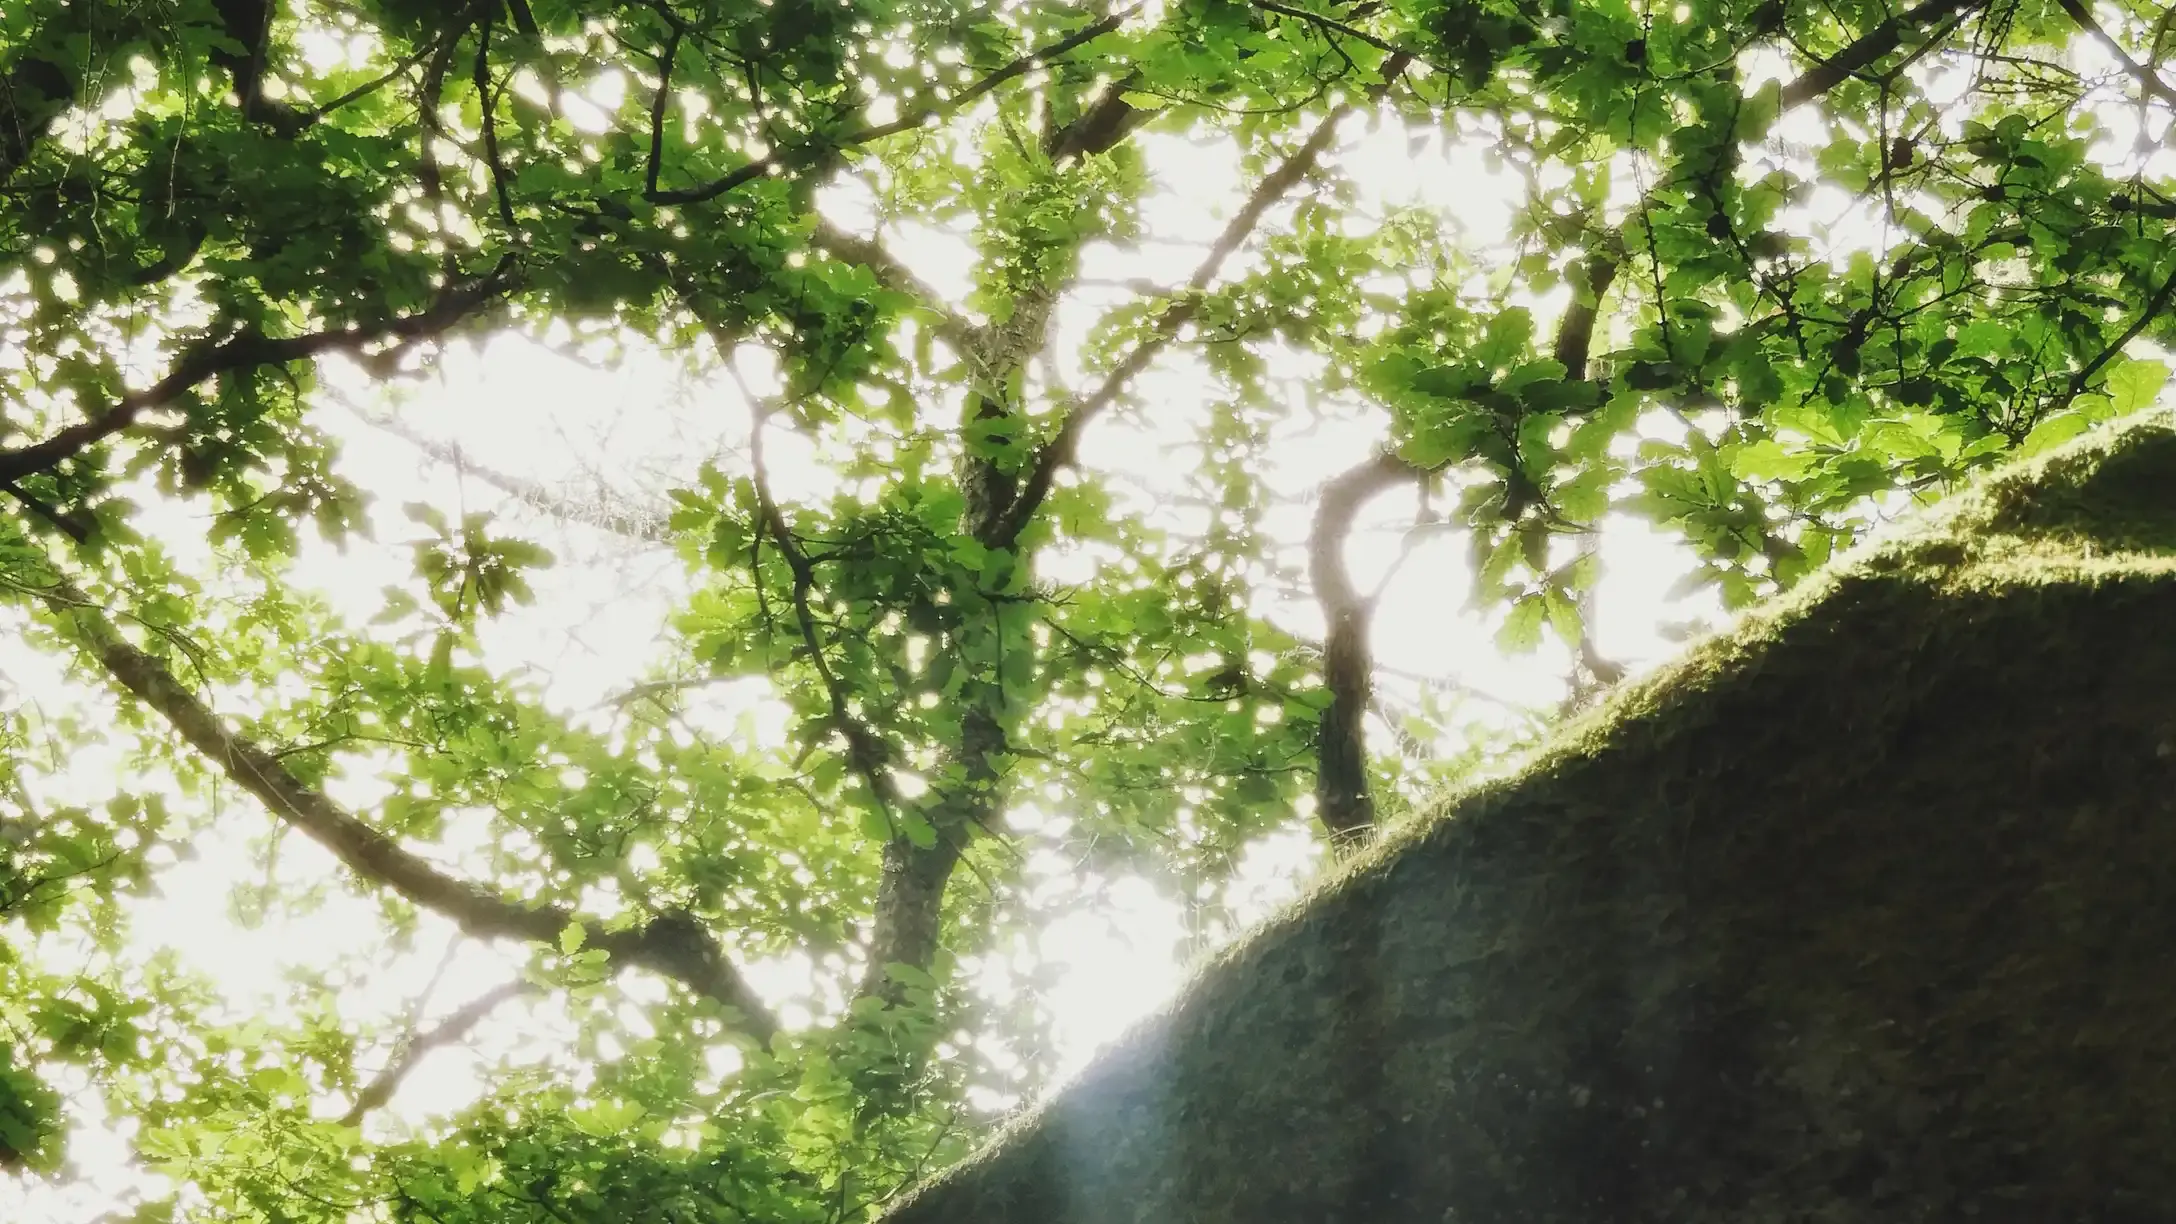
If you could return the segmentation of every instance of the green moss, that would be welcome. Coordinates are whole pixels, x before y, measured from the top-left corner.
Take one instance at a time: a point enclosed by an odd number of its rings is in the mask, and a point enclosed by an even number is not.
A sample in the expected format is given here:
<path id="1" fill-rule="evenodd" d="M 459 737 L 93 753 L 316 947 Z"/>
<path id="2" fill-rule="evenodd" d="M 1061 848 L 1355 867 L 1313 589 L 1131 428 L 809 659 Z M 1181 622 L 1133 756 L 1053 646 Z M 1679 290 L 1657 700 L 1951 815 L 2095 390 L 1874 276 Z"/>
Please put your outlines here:
<path id="1" fill-rule="evenodd" d="M 898 1224 L 1075 1221 L 1805 1221 L 2159 1218 L 2176 1191 L 2176 1046 L 2164 1034 L 2176 1003 L 2176 643 L 2176 436 L 2157 418 L 1994 479 L 1908 530 L 1862 550 L 1570 728 L 1517 776 L 1455 796 L 1210 964 L 1169 1010 L 1133 1031 L 1065 1093 L 893 1213 Z"/>
<path id="2" fill-rule="evenodd" d="M 2140 551 L 2176 551 L 2176 432 L 2148 427 L 2129 431 L 2121 448 L 2110 449 L 2106 443 L 2060 453 L 2048 471 L 2053 479 L 2007 483 L 1988 514 L 1988 529 L 2000 533 L 2096 542 L 2106 548 Z"/>

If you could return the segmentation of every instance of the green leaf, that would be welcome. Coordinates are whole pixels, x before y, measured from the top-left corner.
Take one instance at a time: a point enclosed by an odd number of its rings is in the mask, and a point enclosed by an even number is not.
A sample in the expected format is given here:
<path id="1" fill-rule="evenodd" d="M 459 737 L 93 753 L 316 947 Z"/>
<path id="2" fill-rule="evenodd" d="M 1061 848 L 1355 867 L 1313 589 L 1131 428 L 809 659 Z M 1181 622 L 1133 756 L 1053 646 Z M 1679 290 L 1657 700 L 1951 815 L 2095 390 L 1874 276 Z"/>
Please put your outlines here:
<path id="1" fill-rule="evenodd" d="M 1508 653 L 1517 654 L 1530 652 L 1541 643 L 1543 627 L 1550 617 L 1547 601 L 1541 593 L 1534 593 L 1522 597 L 1513 603 L 1503 624 L 1495 635 L 1498 648 Z"/>
<path id="2" fill-rule="evenodd" d="M 389 624 L 413 614 L 419 610 L 419 605 L 412 595 L 400 588 L 388 586 L 383 589 L 384 607 L 371 619 L 370 624 Z"/>
<path id="3" fill-rule="evenodd" d="M 1978 320 L 1967 323 L 1960 329 L 1957 338 L 1957 354 L 1965 356 L 1981 355 L 1992 356 L 2007 352 L 2010 347 L 2013 333 L 2008 327 L 1991 320 Z"/>
<path id="4" fill-rule="evenodd" d="M 2115 415 L 2126 416 L 2152 406 L 2170 377 L 2170 367 L 2158 359 L 2119 359 L 2110 363 L 2106 377 L 2106 385 Z"/>
<path id="5" fill-rule="evenodd" d="M 2081 435 L 2090 427 L 2091 421 L 2084 413 L 2073 410 L 2052 414 L 2038 423 L 2016 449 L 2018 458 L 2028 458 L 2041 454 Z"/>
<path id="6" fill-rule="evenodd" d="M 1753 93 L 1745 96 L 1738 110 L 1733 128 L 1733 139 L 1740 143 L 1751 144 L 1764 140 L 1776 120 L 1780 116 L 1782 107 L 1782 84 L 1780 80 L 1769 80 Z"/>
<path id="7" fill-rule="evenodd" d="M 1496 383 L 1499 390 L 1509 393 L 1518 393 L 1537 383 L 1544 384 L 1560 383 L 1568 372 L 1562 363 L 1552 359 L 1542 359 L 1519 364 Z"/>
<path id="8" fill-rule="evenodd" d="M 1799 480 L 1818 465 L 1818 456 L 1805 452 L 1791 452 L 1773 438 L 1765 438 L 1728 450 L 1731 473 L 1743 481 Z"/>
<path id="9" fill-rule="evenodd" d="M 886 974 L 902 985 L 925 990 L 934 990 L 938 985 L 937 980 L 925 970 L 909 963 L 893 961 L 885 963 Z"/>
<path id="10" fill-rule="evenodd" d="M 450 533 L 451 527 L 444 513 L 430 504 L 421 502 L 409 502 L 402 505 L 403 514 L 412 521 L 430 528 L 441 535 Z"/>
<path id="11" fill-rule="evenodd" d="M 1477 574 L 1477 589 L 1483 592 L 1492 592 L 1500 588 L 1513 567 L 1518 564 L 1525 552 L 1526 545 L 1523 535 L 1515 530 L 1506 533 L 1501 541 L 1489 550 Z"/>
<path id="12" fill-rule="evenodd" d="M 1481 343 L 1474 349 L 1474 359 L 1485 366 L 1504 367 L 1514 365 L 1527 352 L 1533 334 L 1533 318 L 1528 308 L 1514 306 L 1506 308 L 1489 320 Z M 1562 377 L 1562 368 L 1558 367 L 1558 377 Z"/>
<path id="13" fill-rule="evenodd" d="M 1558 484 L 1551 492 L 1551 499 L 1559 511 L 1576 522 L 1589 523 L 1598 520 L 1607 510 L 1610 491 L 1619 477 L 1618 469 L 1609 465 L 1596 465 L 1583 470 L 1570 479 Z"/>
<path id="14" fill-rule="evenodd" d="M 1543 598 L 1548 621 L 1558 635 L 1568 646 L 1577 647 L 1583 639 L 1584 631 L 1582 618 L 1575 602 L 1566 592 L 1551 586 L 1544 591 Z"/>
<path id="15" fill-rule="evenodd" d="M 450 632 L 441 632 L 435 639 L 428 666 L 428 676 L 435 685 L 443 685 L 450 682 L 456 635 Z"/>
<path id="16" fill-rule="evenodd" d="M 581 950 L 586 941 L 586 928 L 581 922 L 572 922 L 565 926 L 560 933 L 558 940 L 558 946 L 561 953 L 570 956 Z"/>
<path id="17" fill-rule="evenodd" d="M 1461 415 L 1454 418 L 1444 419 L 1416 431 L 1398 447 L 1398 455 L 1416 467 L 1432 471 L 1472 457 L 1474 445 L 1486 428 L 1482 421 L 1471 415 Z"/>

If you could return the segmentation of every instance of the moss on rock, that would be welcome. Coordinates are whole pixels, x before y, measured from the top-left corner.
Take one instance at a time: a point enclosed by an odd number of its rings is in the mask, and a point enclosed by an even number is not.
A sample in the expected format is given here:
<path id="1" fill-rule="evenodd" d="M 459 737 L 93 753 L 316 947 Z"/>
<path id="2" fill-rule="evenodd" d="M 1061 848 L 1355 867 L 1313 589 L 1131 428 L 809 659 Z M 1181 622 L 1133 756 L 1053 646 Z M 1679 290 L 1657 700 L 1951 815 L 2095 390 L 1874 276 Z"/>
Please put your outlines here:
<path id="1" fill-rule="evenodd" d="M 1572 727 L 1517 776 L 1453 798 L 1211 963 L 1167 1011 L 1137 1028 L 1056 1099 L 894 1211 L 893 1224 L 1360 1221 L 1770 1221 L 2163 1219 L 2176 1203 L 2176 432 L 2157 418 L 1990 480 L 1903 534 L 1858 552 Z"/>

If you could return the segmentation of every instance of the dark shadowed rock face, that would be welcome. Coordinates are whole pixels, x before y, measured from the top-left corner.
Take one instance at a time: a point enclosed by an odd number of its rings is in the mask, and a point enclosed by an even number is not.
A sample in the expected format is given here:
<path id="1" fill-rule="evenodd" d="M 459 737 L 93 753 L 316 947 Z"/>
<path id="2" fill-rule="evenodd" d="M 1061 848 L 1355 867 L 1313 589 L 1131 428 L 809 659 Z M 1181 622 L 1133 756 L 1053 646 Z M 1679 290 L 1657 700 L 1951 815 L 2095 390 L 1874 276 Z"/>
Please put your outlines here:
<path id="1" fill-rule="evenodd" d="M 2176 438 L 2156 423 L 1988 485 L 1940 522 L 1844 566 L 1617 701 L 1515 779 L 1460 798 L 1214 963 L 1167 1013 L 1141 1028 L 1050 1105 L 895 1211 L 892 1224 L 1670 1221 L 2164 1220 L 2176 1214 Z"/>

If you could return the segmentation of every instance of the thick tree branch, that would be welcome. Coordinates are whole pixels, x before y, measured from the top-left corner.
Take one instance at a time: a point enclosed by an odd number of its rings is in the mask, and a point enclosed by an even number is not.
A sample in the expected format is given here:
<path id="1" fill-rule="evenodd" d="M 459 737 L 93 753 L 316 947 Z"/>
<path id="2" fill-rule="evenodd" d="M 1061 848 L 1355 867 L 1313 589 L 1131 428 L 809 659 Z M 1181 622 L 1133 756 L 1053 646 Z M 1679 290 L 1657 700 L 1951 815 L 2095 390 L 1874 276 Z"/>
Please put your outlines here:
<path id="1" fill-rule="evenodd" d="M 446 136 L 441 111 L 445 83 L 450 73 L 459 41 L 458 36 L 449 36 L 439 43 L 426 65 L 418 90 L 417 114 L 421 131 L 417 177 L 424 196 L 436 207 L 441 205 L 443 197 L 443 174 L 437 158 L 436 142 Z"/>
<path id="2" fill-rule="evenodd" d="M 888 765 L 890 748 L 879 732 L 854 714 L 846 686 L 829 665 L 812 603 L 816 582 L 815 565 L 800 544 L 771 492 L 761 439 L 769 410 L 744 382 L 740 388 L 752 411 L 751 462 L 759 529 L 751 545 L 751 579 L 761 585 L 761 551 L 767 538 L 786 563 L 792 580 L 790 599 L 801 639 L 829 703 L 828 722 L 845 743 L 847 762 L 861 779 L 892 831 L 881 854 L 882 871 L 871 926 L 869 958 L 855 996 L 899 1003 L 902 993 L 887 967 L 900 962 L 924 970 L 934 961 L 942 937 L 942 900 L 951 874 L 960 861 L 959 818 L 939 819 L 933 844 L 917 845 L 893 821 L 900 801 Z M 995 728 L 984 711 L 970 707 L 963 717 L 963 750 L 959 755 L 971 783 L 991 781 L 985 753 L 975 751 L 979 728 Z M 723 354 L 731 354 L 730 338 L 713 330 L 713 340 Z"/>
<path id="3" fill-rule="evenodd" d="M 1063 38 L 1018 58 L 944 100 L 907 111 L 894 120 L 848 132 L 813 149 L 793 149 L 756 158 L 703 186 L 685 189 L 646 188 L 645 199 L 658 204 L 684 204 L 708 201 L 771 173 L 813 165 L 842 149 L 855 147 L 910 130 L 957 111 L 1001 85 L 1045 65 L 1075 49 L 1120 28 L 1141 6 L 1135 3 Z M 646 169 L 646 179 L 655 182 L 657 166 Z M 653 153 L 661 156 L 661 143 L 653 141 Z"/>
<path id="4" fill-rule="evenodd" d="M 481 133 L 485 164 L 490 178 L 498 216 L 509 238 L 517 242 L 522 237 L 512 202 L 511 185 L 513 177 L 506 164 L 498 136 L 498 110 L 504 91 L 495 88 L 489 58 L 492 23 L 488 18 L 478 25 L 477 49 L 472 64 L 472 83 L 477 93 L 481 120 Z"/>
<path id="5" fill-rule="evenodd" d="M 1373 663 L 1369 630 L 1375 599 L 1361 594 L 1353 584 L 1344 556 L 1345 544 L 1360 510 L 1379 493 L 1426 478 L 1429 472 L 1386 450 L 1332 479 L 1324 488 L 1308 537 L 1309 577 L 1325 620 L 1323 682 L 1332 699 L 1321 715 L 1317 739 L 1316 813 L 1330 836 L 1333 849 L 1344 853 L 1364 843 L 1375 824 L 1375 811 L 1369 789 L 1363 723 L 1373 697 Z"/>
<path id="6" fill-rule="evenodd" d="M 1046 500 L 1058 472 L 1076 461 L 1081 436 L 1087 425 L 1117 400 L 1134 378 L 1173 342 L 1198 309 L 1198 299 L 1230 257 L 1245 243 L 1269 209 L 1310 174 L 1335 137 L 1337 127 L 1356 107 L 1349 103 L 1332 109 L 1303 143 L 1260 182 L 1237 214 L 1232 218 L 1188 280 L 1185 293 L 1167 305 L 1149 334 L 1136 344 L 1089 396 L 1070 408 L 1053 436 L 1040 448 L 1020 491 L 983 543 L 994 548 L 1010 548 Z M 1370 91 L 1370 100 L 1379 100 L 1410 62 L 1399 55 L 1385 65 L 1383 82 Z"/>
<path id="7" fill-rule="evenodd" d="M 1573 298 L 1559 322 L 1552 356 L 1566 368 L 1565 380 L 1573 382 L 1586 380 L 1593 332 L 1599 317 L 1600 303 L 1613 283 L 1621 267 L 1621 255 L 1613 251 L 1590 251 L 1577 265 L 1574 275 L 1586 281 L 1584 285 L 1575 284 Z"/>
<path id="8" fill-rule="evenodd" d="M 1094 101 L 1070 122 L 1046 132 L 1043 149 L 1054 164 L 1104 153 L 1115 147 L 1149 117 L 1127 102 L 1124 95 L 1139 78 L 1134 72 L 1121 79 L 1108 83 Z"/>
<path id="9" fill-rule="evenodd" d="M 928 814 L 936 836 L 926 846 L 901 833 L 890 838 L 883 849 L 882 871 L 872 923 L 868 959 L 857 995 L 896 1005 L 905 1000 L 906 986 L 890 975 L 890 965 L 904 964 L 927 971 L 941 945 L 943 904 L 951 877 L 961 862 L 964 847 L 976 828 L 994 833 L 1004 796 L 1004 772 L 1000 759 L 1009 747 L 1000 714 L 1005 701 L 1000 684 L 974 681 L 962 700 L 959 741 L 947 755 L 944 771 L 958 770 L 958 776 Z"/>
<path id="10" fill-rule="evenodd" d="M 1597 588 L 1591 585 L 1576 593 L 1576 603 L 1582 630 L 1578 641 L 1573 643 L 1574 667 L 1570 692 L 1563 713 L 1567 714 L 1585 704 L 1623 680 L 1627 672 L 1625 666 L 1603 654 L 1595 641 L 1594 629 L 1598 621 Z M 1582 558 L 1598 564 L 1600 552 L 1599 530 L 1589 530 L 1580 549 Z"/>
<path id="11" fill-rule="evenodd" d="M 884 967 L 900 961 L 924 969 L 933 961 L 941 934 L 941 901 L 945 885 L 958 859 L 957 847 L 941 830 L 933 847 L 919 848 L 894 823 L 899 800 L 889 768 L 890 747 L 879 732 L 854 714 L 845 684 L 830 667 L 811 600 L 816 586 L 815 564 L 801 547 L 771 490 L 762 444 L 769 408 L 730 364 L 736 338 L 705 317 L 693 288 L 682 284 L 683 302 L 708 331 L 752 412 L 750 453 L 758 523 L 750 548 L 750 572 L 760 599 L 762 590 L 761 557 L 767 539 L 790 569 L 792 611 L 805 649 L 830 707 L 827 721 L 845 743 L 847 763 L 861 779 L 892 832 L 882 851 L 882 872 L 872 924 L 868 967 L 855 995 L 896 1002 L 899 995 Z"/>
<path id="12" fill-rule="evenodd" d="M 1923 0 L 1920 4 L 1894 15 L 1782 88 L 1782 107 L 1786 109 L 1817 99 L 1842 81 L 1863 70 L 1899 47 L 1909 34 L 1982 6 L 1987 0 Z"/>
<path id="13" fill-rule="evenodd" d="M 215 44 L 210 52 L 211 61 L 229 74 L 238 104 L 245 118 L 265 124 L 274 131 L 291 136 L 308 126 L 312 119 L 292 107 L 266 97 L 264 87 L 269 61 L 270 37 L 276 8 L 271 0 L 213 0 L 228 45 Z"/>
<path id="14" fill-rule="evenodd" d="M 828 667 L 810 599 L 815 583 L 815 571 L 770 492 L 759 445 L 766 411 L 745 386 L 742 391 L 756 411 L 755 479 L 760 530 L 751 550 L 757 560 L 766 537 L 784 557 L 793 579 L 791 599 L 804 644 L 828 696 L 830 723 L 846 742 L 848 759 L 893 829 L 881 851 L 881 875 L 871 919 L 866 965 L 854 995 L 897 1006 L 906 1000 L 909 987 L 889 971 L 897 963 L 926 971 L 934 962 L 943 938 L 943 901 L 971 827 L 989 827 L 1001 794 L 999 770 L 993 761 L 1006 739 L 997 719 L 976 694 L 963 696 L 960 741 L 946 756 L 962 771 L 959 780 L 926 812 L 936 837 L 921 845 L 891 821 L 898 805 L 888 766 L 889 744 L 852 712 L 846 686 Z M 1009 373 L 1046 342 L 1052 296 L 1044 291 L 1022 294 L 1002 324 L 976 327 L 945 308 L 941 298 L 879 245 L 819 222 L 814 243 L 831 255 L 870 267 L 888 287 L 910 294 L 938 311 L 938 333 L 959 349 L 986 393 L 971 397 L 970 417 L 1004 412 L 997 397 Z M 1007 479 L 990 461 L 969 454 L 962 460 L 962 530 L 973 536 L 985 531 L 1007 504 Z M 721 351 L 730 353 L 730 338 L 713 334 Z M 927 1051 L 901 1051 L 910 1062 Z"/>
<path id="15" fill-rule="evenodd" d="M 1369 633 L 1375 596 L 1361 594 L 1352 583 L 1343 551 L 1359 511 L 1378 494 L 1433 474 L 1387 450 L 1332 479 L 1323 490 L 1310 531 L 1308 553 L 1310 581 L 1324 617 L 1323 682 L 1332 699 L 1323 712 L 1317 735 L 1316 811 L 1337 853 L 1363 845 L 1374 827 L 1375 811 L 1367 776 L 1364 717 L 1373 706 L 1375 662 Z M 1600 249 L 1590 249 L 1575 267 L 1575 295 L 1557 324 L 1551 356 L 1565 367 L 1567 381 L 1584 381 L 1601 303 L 1622 267 L 1621 243 L 1613 240 Z M 1590 642 L 1582 641 L 1580 661 L 1604 685 L 1620 677 L 1623 670 L 1594 652 Z"/>
<path id="16" fill-rule="evenodd" d="M 684 36 L 684 28 L 675 20 L 670 37 L 655 60 L 660 78 L 649 111 L 649 149 L 645 168 L 644 191 L 646 199 L 658 199 L 661 194 L 659 180 L 662 171 L 665 121 L 671 96 L 671 81 L 680 44 Z M 661 7 L 661 13 L 671 11 Z"/>
<path id="17" fill-rule="evenodd" d="M 439 336 L 504 293 L 514 283 L 503 270 L 467 286 L 446 291 L 432 307 L 418 313 L 369 324 L 344 327 L 293 337 L 270 338 L 248 331 L 221 341 L 201 341 L 186 347 L 167 376 L 148 388 L 126 394 L 116 404 L 86 420 L 63 428 L 43 440 L 17 449 L 0 449 L 0 481 L 12 481 L 44 472 L 131 427 L 143 413 L 168 407 L 197 386 L 216 377 L 268 365 L 298 361 L 333 352 L 355 353 L 387 339 L 400 345 Z"/>
<path id="18" fill-rule="evenodd" d="M 79 545 L 87 544 L 92 537 L 96 521 L 83 511 L 64 511 L 44 501 L 12 481 L 0 481 L 0 490 L 27 508 L 37 517 Z"/>
<path id="19" fill-rule="evenodd" d="M 711 939 L 682 915 L 663 915 L 636 929 L 604 930 L 569 906 L 543 901 L 515 901 L 485 887 L 452 876 L 374 828 L 289 771 L 275 754 L 234 730 L 154 656 L 128 642 L 94 603 L 59 579 L 36 594 L 118 686 L 160 714 L 187 743 L 258 800 L 279 820 L 321 845 L 359 876 L 445 917 L 470 936 L 555 944 L 570 925 L 584 928 L 586 946 L 604 949 L 617 964 L 651 969 L 736 1012 L 744 1032 L 767 1045 L 778 1023 Z"/>
<path id="20" fill-rule="evenodd" d="M 868 960 L 856 992 L 858 998 L 877 998 L 896 1005 L 902 993 L 887 967 L 897 963 L 925 970 L 934 962 L 942 937 L 942 900 L 962 852 L 953 835 L 941 829 L 935 844 L 922 848 L 901 835 L 887 840 L 882 852 L 882 873 L 872 920 Z"/>
<path id="21" fill-rule="evenodd" d="M 2081 0 L 2058 0 L 2059 6 L 2077 25 L 2103 46 L 2127 73 L 2137 80 L 2148 94 L 2168 103 L 2176 104 L 2176 88 L 2171 88 L 2158 74 L 2153 65 L 2141 63 L 2133 59 L 2122 45 L 2099 24 Z"/>

